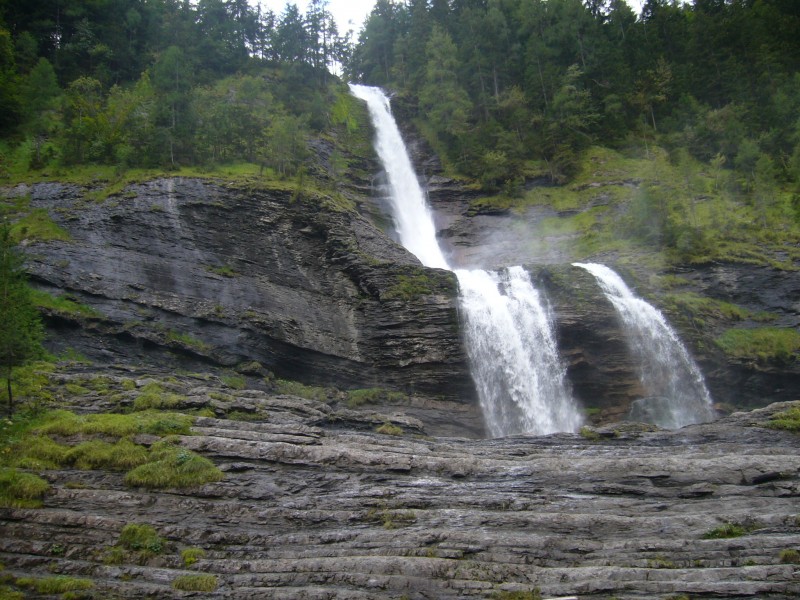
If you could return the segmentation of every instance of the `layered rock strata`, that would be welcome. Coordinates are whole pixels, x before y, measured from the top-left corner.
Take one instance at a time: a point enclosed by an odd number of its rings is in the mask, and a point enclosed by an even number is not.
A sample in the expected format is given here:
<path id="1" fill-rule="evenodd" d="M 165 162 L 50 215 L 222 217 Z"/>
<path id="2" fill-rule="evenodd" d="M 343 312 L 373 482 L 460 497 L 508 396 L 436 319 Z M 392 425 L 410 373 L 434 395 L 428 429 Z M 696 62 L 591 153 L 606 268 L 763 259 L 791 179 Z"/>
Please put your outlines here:
<path id="1" fill-rule="evenodd" d="M 197 179 L 169 178 L 131 186 L 102 202 L 89 201 L 87 190 L 71 185 L 43 184 L 19 187 L 9 193 L 29 196 L 32 207 L 45 209 L 69 234 L 71 240 L 36 243 L 28 247 L 30 273 L 37 285 L 57 295 L 65 293 L 96 311 L 96 316 L 52 314 L 51 325 L 60 330 L 52 339 L 60 348 L 71 346 L 91 358 L 103 360 L 165 359 L 165 352 L 177 353 L 176 364 L 194 361 L 229 366 L 255 359 L 280 377 L 349 388 L 381 386 L 466 402 L 474 396 L 459 335 L 455 276 L 445 271 L 422 268 L 417 260 L 349 206 L 337 206 L 351 201 L 312 193 L 234 187 Z"/>
<path id="2" fill-rule="evenodd" d="M 7 582 L 23 576 L 41 578 L 59 574 L 91 579 L 96 598 L 132 598 L 421 599 L 509 598 L 538 589 L 544 596 L 634 600 L 675 598 L 788 599 L 800 595 L 800 568 L 790 560 L 800 545 L 798 452 L 800 436 L 764 428 L 771 415 L 790 406 L 785 404 L 671 432 L 624 428 L 587 433 L 477 441 L 427 437 L 420 422 L 399 413 L 388 415 L 253 390 L 219 390 L 214 382 L 181 380 L 175 388 L 192 408 L 204 406 L 220 414 L 232 407 L 259 415 L 255 423 L 205 417 L 196 419 L 192 435 L 178 438 L 180 444 L 213 460 L 226 473 L 223 481 L 184 491 L 126 488 L 122 474 L 99 471 L 55 470 L 42 472 L 52 487 L 40 509 L 0 509 L 0 557 Z M 104 559 L 127 523 L 150 524 L 166 541 L 158 554 L 142 561 L 110 564 Z M 215 576 L 216 590 L 200 594 L 182 592 L 171 587 L 178 577 L 202 573 Z M 190 546 L 205 553 L 195 564 L 187 566 L 179 553 Z M 390 423 L 403 433 L 391 436 L 373 431 L 380 422 Z M 719 536 L 735 525 L 735 537 Z"/>

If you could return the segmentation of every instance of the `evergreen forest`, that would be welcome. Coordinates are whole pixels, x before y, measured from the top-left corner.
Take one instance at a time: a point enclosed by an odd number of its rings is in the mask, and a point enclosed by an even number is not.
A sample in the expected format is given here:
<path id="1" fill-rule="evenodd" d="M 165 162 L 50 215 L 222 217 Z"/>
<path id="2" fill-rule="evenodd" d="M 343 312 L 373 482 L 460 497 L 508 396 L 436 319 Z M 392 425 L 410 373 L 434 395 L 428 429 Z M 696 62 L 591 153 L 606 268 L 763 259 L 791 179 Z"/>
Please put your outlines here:
<path id="1" fill-rule="evenodd" d="M 549 202 L 557 209 L 577 209 L 583 200 L 572 193 L 598 178 L 590 165 L 605 164 L 606 182 L 633 182 L 639 190 L 626 207 L 625 235 L 641 245 L 667 248 L 675 261 L 700 262 L 719 257 L 775 264 L 783 259 L 762 245 L 796 246 L 800 209 L 800 6 L 792 0 L 647 0 L 639 16 L 622 0 L 378 0 L 360 32 L 339 32 L 326 0 L 313 0 L 305 14 L 291 2 L 278 14 L 239 0 L 41 0 L 4 0 L 0 7 L 0 178 L 7 182 L 50 177 L 75 177 L 82 166 L 108 167 L 115 177 L 140 169 L 215 171 L 222 165 L 243 165 L 279 180 L 310 175 L 337 180 L 348 170 L 353 134 L 365 121 L 342 81 L 359 81 L 391 90 L 396 110 L 422 135 L 441 160 L 445 175 L 463 181 L 486 195 L 475 210 Z M 620 233 L 592 218 L 565 226 L 585 233 L 587 255 Z M 334 143 L 324 174 L 312 166 L 316 139 Z M 528 193 L 532 180 L 561 186 L 565 193 L 532 200 Z M 743 239 L 756 239 L 763 247 L 733 248 Z"/>

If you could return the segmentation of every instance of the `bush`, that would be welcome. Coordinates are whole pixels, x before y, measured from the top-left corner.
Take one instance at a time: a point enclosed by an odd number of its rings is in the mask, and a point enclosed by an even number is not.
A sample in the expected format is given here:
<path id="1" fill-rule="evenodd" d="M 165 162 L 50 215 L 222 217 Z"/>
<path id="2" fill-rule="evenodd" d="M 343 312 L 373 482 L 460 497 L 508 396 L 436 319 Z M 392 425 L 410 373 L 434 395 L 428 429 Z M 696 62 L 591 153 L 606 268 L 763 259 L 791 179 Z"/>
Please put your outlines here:
<path id="1" fill-rule="evenodd" d="M 188 591 L 212 592 L 216 589 L 218 584 L 216 576 L 203 574 L 195 575 L 182 575 L 173 580 L 172 587 L 177 590 Z"/>
<path id="2" fill-rule="evenodd" d="M 50 487 L 46 481 L 35 475 L 27 473 L 20 473 L 14 469 L 0 468 L 0 506 L 15 508 L 34 508 L 42 506 L 41 499 Z"/>

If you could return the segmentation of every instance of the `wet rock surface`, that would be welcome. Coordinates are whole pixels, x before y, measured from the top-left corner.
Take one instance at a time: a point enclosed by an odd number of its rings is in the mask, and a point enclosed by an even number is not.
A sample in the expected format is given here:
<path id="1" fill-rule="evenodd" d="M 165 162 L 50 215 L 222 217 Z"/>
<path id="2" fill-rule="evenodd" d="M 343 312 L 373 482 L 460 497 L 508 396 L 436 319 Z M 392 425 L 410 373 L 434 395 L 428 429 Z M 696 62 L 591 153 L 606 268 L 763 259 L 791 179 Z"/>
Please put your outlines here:
<path id="1" fill-rule="evenodd" d="M 421 421 L 404 412 L 406 407 L 350 407 L 250 389 L 232 391 L 215 380 L 179 376 L 170 384 L 188 406 L 215 410 L 218 417 L 197 417 L 190 436 L 179 436 L 178 443 L 212 460 L 226 474 L 221 481 L 193 489 L 156 491 L 125 486 L 122 473 L 72 470 L 43 471 L 52 487 L 40 509 L 0 509 L 0 561 L 12 577 L 64 574 L 92 579 L 96 598 L 401 598 L 424 599 L 495 598 L 540 589 L 544 597 L 613 598 L 793 598 L 800 594 L 800 566 L 780 558 L 783 551 L 800 548 L 798 435 L 764 428 L 771 415 L 797 404 L 781 404 L 676 431 L 657 431 L 632 424 L 576 434 L 485 440 L 429 437 Z M 109 564 L 105 558 L 126 524 L 151 524 L 166 541 L 163 551 L 145 560 Z M 214 592 L 188 593 L 170 587 L 179 575 L 214 574 L 218 584 Z M 75 400 L 75 410 L 92 411 L 103 405 L 92 393 Z M 712 534 L 727 522 L 742 527 L 739 537 L 719 538 Z M 190 547 L 206 552 L 195 564 L 186 567 L 179 552 Z M 234 408 L 255 415 L 248 422 L 218 418 Z M 377 425 L 389 422 L 402 432 L 399 436 L 376 432 Z M 146 386 L 148 374 L 124 373 Z"/>

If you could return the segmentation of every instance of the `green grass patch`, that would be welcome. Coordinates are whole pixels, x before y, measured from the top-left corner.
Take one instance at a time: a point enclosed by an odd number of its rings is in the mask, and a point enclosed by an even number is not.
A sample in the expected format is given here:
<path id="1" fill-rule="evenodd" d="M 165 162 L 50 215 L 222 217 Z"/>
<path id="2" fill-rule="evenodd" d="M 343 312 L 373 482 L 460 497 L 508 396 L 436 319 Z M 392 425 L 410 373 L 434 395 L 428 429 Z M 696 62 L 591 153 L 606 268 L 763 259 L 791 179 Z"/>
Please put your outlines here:
<path id="1" fill-rule="evenodd" d="M 211 345 L 188 334 L 183 333 L 170 330 L 166 334 L 166 341 L 205 354 L 209 353 L 212 349 Z"/>
<path id="2" fill-rule="evenodd" d="M 529 591 L 502 591 L 494 592 L 491 596 L 491 600 L 542 600 L 541 592 L 537 589 Z"/>
<path id="3" fill-rule="evenodd" d="M 356 407 L 361 405 L 370 403 L 374 404 L 379 403 L 396 403 L 408 400 L 408 395 L 401 392 L 392 391 L 381 388 L 365 388 L 361 389 L 350 390 L 346 392 L 347 400 L 347 404 L 351 407 Z"/>
<path id="4" fill-rule="evenodd" d="M 91 317 L 96 317 L 100 315 L 97 311 L 88 306 L 79 303 L 65 296 L 54 296 L 41 290 L 31 289 L 31 296 L 32 302 L 41 310 L 46 310 L 56 314 L 68 316 Z"/>
<path id="5" fill-rule="evenodd" d="M 127 524 L 122 529 L 117 544 L 107 549 L 102 560 L 107 564 L 118 565 L 128 562 L 143 565 L 152 558 L 165 552 L 167 543 L 152 526 L 144 524 Z"/>
<path id="6" fill-rule="evenodd" d="M 580 427 L 579 435 L 583 438 L 590 441 L 597 441 L 601 439 L 600 435 L 597 431 L 592 428 L 587 426 Z"/>
<path id="7" fill-rule="evenodd" d="M 42 498 L 51 486 L 40 477 L 29 473 L 20 472 L 15 469 L 0 468 L 0 506 L 12 508 L 39 508 L 42 504 Z"/>
<path id="8" fill-rule="evenodd" d="M 149 456 L 146 448 L 127 439 L 123 439 L 113 444 L 98 440 L 92 440 L 80 443 L 69 450 L 66 455 L 66 460 L 78 469 L 87 470 L 93 470 L 104 469 L 118 471 L 126 471 L 132 469 L 148 462 Z"/>
<path id="9" fill-rule="evenodd" d="M 20 578 L 16 579 L 15 584 L 19 587 L 34 589 L 37 593 L 51 595 L 91 589 L 94 585 L 93 581 L 86 579 L 76 578 L 64 576 L 56 576 L 38 579 L 32 578 Z"/>
<path id="10" fill-rule="evenodd" d="M 800 333 L 794 329 L 766 327 L 764 328 L 742 329 L 729 329 L 716 339 L 716 343 L 728 357 L 762 363 L 771 362 L 788 363 L 796 361 L 800 355 Z"/>
<path id="11" fill-rule="evenodd" d="M 779 554 L 779 559 L 782 564 L 789 564 L 800 565 L 800 552 L 795 549 L 783 549 Z"/>
<path id="12" fill-rule="evenodd" d="M 193 417 L 186 415 L 153 411 L 147 411 L 131 414 L 114 414 L 110 413 L 79 415 L 64 410 L 50 411 L 42 417 L 42 424 L 36 427 L 36 431 L 43 434 L 52 435 L 70 436 L 80 434 L 92 435 L 97 434 L 119 437 L 131 436 L 143 433 L 162 436 L 167 435 L 190 435 Z"/>
<path id="13" fill-rule="evenodd" d="M 56 224 L 50 217 L 46 210 L 38 208 L 32 210 L 27 214 L 12 224 L 10 234 L 12 239 L 15 243 L 19 243 L 24 240 L 33 241 L 50 241 L 54 240 L 67 241 L 71 239 L 67 231 Z"/>
<path id="14" fill-rule="evenodd" d="M 704 326 L 709 319 L 714 320 L 739 321 L 751 318 L 751 313 L 745 309 L 731 303 L 717 300 L 691 292 L 667 294 L 662 298 L 667 310 L 684 318 L 694 325 L 700 327 Z"/>
<path id="15" fill-rule="evenodd" d="M 0 585 L 0 600 L 24 600 L 24 596 L 22 592 L 15 591 L 7 586 Z"/>
<path id="16" fill-rule="evenodd" d="M 223 473 L 209 460 L 196 454 L 191 451 L 172 444 L 166 441 L 162 441 L 153 445 L 150 451 L 149 462 L 134 469 L 125 475 L 125 484 L 135 487 L 142 487 L 154 489 L 175 488 L 187 488 L 218 481 L 223 478 Z"/>
<path id="17" fill-rule="evenodd" d="M 800 406 L 796 406 L 784 411 L 774 414 L 766 425 L 767 428 L 778 429 L 796 432 L 800 432 Z M 800 525 L 800 519 L 798 519 L 798 525 Z"/>
<path id="18" fill-rule="evenodd" d="M 154 555 L 164 552 L 165 540 L 159 536 L 156 530 L 151 525 L 127 524 L 123 528 L 120 534 L 118 544 L 125 549 L 131 551 L 147 551 Z"/>
<path id="19" fill-rule="evenodd" d="M 206 552 L 202 548 L 192 547 L 191 548 L 187 548 L 181 551 L 181 556 L 184 566 L 189 567 L 193 565 L 201 559 L 206 556 Z"/>
<path id="20" fill-rule="evenodd" d="M 744 524 L 727 522 L 710 530 L 702 535 L 703 539 L 724 539 L 741 537 L 748 534 L 757 528 L 756 524 Z"/>
<path id="21" fill-rule="evenodd" d="M 212 267 L 206 267 L 209 272 L 214 273 L 223 277 L 232 278 L 236 277 L 239 274 L 229 266 L 225 265 L 224 266 Z"/>
<path id="22" fill-rule="evenodd" d="M 376 432 L 380 434 L 395 436 L 401 436 L 404 432 L 402 428 L 394 425 L 390 423 L 385 423 L 377 428 L 376 427 Z"/>
<path id="23" fill-rule="evenodd" d="M 13 372 L 13 391 L 15 402 L 24 401 L 27 407 L 37 409 L 43 405 L 53 401 L 54 397 L 50 387 L 49 374 L 55 370 L 55 365 L 49 362 L 37 361 L 21 367 L 15 368 Z M 7 405 L 8 399 L 6 385 L 0 385 L 0 404 Z M 0 432 L 2 429 L 2 424 L 0 424 Z"/>
<path id="24" fill-rule="evenodd" d="M 324 402 L 328 399 L 329 393 L 332 391 L 328 388 L 317 386 L 310 386 L 294 381 L 277 379 L 276 384 L 277 392 L 281 394 L 292 395 L 311 400 L 315 400 L 320 402 Z"/>
<path id="25" fill-rule="evenodd" d="M 220 377 L 221 382 L 228 387 L 237 390 L 242 390 L 246 388 L 246 378 L 240 375 L 228 374 Z"/>
<path id="26" fill-rule="evenodd" d="M 382 294 L 381 298 L 385 300 L 398 299 L 408 301 L 418 298 L 425 295 L 430 295 L 435 293 L 434 283 L 426 274 L 420 274 L 416 275 L 398 275 L 396 279 L 396 283 L 390 287 Z"/>
<path id="27" fill-rule="evenodd" d="M 139 395 L 135 398 L 133 407 L 135 411 L 142 411 L 150 409 L 163 409 L 174 408 L 179 405 L 185 400 L 184 396 L 164 391 L 162 387 L 156 383 L 149 383 L 143 387 Z"/>
<path id="28" fill-rule="evenodd" d="M 46 436 L 33 435 L 25 437 L 20 441 L 12 446 L 7 460 L 10 466 L 21 468 L 37 470 L 56 469 L 67 463 L 67 455 L 70 447 L 58 443 Z"/>
<path id="29" fill-rule="evenodd" d="M 182 575 L 173 580 L 172 587 L 177 590 L 186 591 L 211 592 L 217 589 L 218 584 L 217 577 L 213 575 L 203 574 L 195 574 L 191 575 Z"/>

